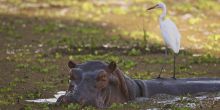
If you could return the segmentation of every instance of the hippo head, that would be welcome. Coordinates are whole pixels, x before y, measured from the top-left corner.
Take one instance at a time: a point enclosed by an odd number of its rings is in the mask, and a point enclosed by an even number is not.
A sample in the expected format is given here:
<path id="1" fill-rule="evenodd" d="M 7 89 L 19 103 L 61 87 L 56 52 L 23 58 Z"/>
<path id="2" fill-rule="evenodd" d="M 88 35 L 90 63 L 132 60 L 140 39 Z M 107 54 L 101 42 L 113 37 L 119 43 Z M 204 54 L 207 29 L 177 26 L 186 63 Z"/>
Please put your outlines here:
<path id="1" fill-rule="evenodd" d="M 116 63 L 114 62 L 107 64 L 103 62 L 97 61 L 92 61 L 80 64 L 77 64 L 69 60 L 68 65 L 70 69 L 70 80 L 69 85 L 68 92 L 65 97 L 64 95 L 61 99 L 65 102 L 78 103 L 81 105 L 91 105 L 100 108 L 102 108 L 109 105 L 109 101 L 111 97 L 111 87 L 115 86 L 119 85 L 122 78 L 118 78 L 116 74 L 116 77 L 114 74 L 117 69 Z"/>

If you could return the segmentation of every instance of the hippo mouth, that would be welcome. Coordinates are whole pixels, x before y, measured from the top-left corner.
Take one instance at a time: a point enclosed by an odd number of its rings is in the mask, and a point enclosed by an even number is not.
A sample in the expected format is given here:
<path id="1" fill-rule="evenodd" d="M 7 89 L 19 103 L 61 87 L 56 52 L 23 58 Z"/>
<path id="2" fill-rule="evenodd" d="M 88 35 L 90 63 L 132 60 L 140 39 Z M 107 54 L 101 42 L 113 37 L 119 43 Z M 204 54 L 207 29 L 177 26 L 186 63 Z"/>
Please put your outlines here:
<path id="1" fill-rule="evenodd" d="M 78 98 L 81 96 L 78 96 L 77 91 L 74 89 L 71 90 L 71 89 L 67 91 L 66 91 L 65 95 L 62 96 L 58 98 L 56 102 L 58 105 L 62 103 L 75 103 L 79 104 L 82 108 L 86 106 L 93 106 L 99 108 L 107 108 L 109 104 L 108 105 L 109 97 L 106 97 L 110 95 L 109 89 L 108 92 L 106 89 L 104 92 L 100 92 L 96 94 L 95 99 L 94 97 L 90 97 L 89 100 L 87 96 L 87 98 Z"/>

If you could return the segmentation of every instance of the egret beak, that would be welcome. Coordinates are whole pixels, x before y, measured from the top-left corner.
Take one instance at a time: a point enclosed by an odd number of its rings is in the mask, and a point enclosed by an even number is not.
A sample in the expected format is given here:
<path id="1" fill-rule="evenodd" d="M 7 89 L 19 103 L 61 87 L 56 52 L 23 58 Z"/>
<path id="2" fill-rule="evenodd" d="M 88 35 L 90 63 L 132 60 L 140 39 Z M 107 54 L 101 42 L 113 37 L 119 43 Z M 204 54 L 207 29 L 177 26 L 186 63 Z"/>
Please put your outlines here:
<path id="1" fill-rule="evenodd" d="M 155 5 L 155 6 L 148 8 L 147 11 L 152 9 L 157 8 L 158 5 Z"/>

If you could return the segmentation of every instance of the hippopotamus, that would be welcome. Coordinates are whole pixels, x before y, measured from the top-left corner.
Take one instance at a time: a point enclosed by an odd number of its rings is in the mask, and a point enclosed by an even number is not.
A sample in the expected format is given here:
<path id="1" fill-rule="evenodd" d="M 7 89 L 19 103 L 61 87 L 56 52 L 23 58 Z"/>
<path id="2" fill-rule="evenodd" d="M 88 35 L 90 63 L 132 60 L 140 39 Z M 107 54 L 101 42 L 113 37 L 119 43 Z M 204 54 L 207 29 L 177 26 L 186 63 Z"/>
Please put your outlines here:
<path id="1" fill-rule="evenodd" d="M 132 79 L 124 74 L 117 66 L 115 62 L 106 63 L 101 61 L 90 61 L 83 63 L 77 64 L 72 61 L 68 61 L 68 66 L 70 69 L 69 76 L 70 80 L 68 89 L 65 95 L 60 96 L 57 101 L 58 104 L 65 103 L 63 104 L 73 103 L 77 103 L 83 106 L 89 105 L 94 106 L 98 108 L 104 108 L 108 107 L 113 103 L 122 103 L 134 100 L 140 97 L 144 97 L 148 98 L 158 94 L 167 94 L 176 96 L 190 94 L 194 94 L 202 92 L 215 92 L 220 91 L 220 78 L 184 78 L 180 79 L 164 78 L 157 79 L 145 80 Z"/>

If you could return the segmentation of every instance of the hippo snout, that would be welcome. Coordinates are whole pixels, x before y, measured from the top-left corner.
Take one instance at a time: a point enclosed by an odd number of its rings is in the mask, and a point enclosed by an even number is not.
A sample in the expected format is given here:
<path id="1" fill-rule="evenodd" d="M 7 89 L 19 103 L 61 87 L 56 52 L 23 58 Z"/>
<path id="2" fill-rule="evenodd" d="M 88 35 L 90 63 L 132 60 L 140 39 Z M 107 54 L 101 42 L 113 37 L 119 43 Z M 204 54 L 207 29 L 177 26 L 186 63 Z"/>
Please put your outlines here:
<path id="1" fill-rule="evenodd" d="M 56 104 L 60 105 L 58 104 L 63 104 L 76 103 L 80 104 L 82 106 L 88 105 L 92 105 L 96 106 L 95 99 L 96 98 L 87 98 L 89 97 L 85 95 L 87 94 L 83 94 L 79 92 L 73 92 L 75 93 L 71 93 L 64 95 L 61 96 L 57 99 Z"/>
<path id="2" fill-rule="evenodd" d="M 66 104 L 70 103 L 69 98 L 65 95 L 63 95 L 59 97 L 56 102 L 57 105 L 62 104 Z"/>
<path id="3" fill-rule="evenodd" d="M 58 98 L 56 102 L 56 104 L 59 104 L 57 105 L 62 104 L 76 103 L 83 104 L 82 100 L 83 101 L 82 99 L 81 102 L 78 102 L 81 100 L 77 100 L 77 97 L 73 97 L 75 96 L 71 94 L 66 94 L 68 95 L 63 95 Z"/>

